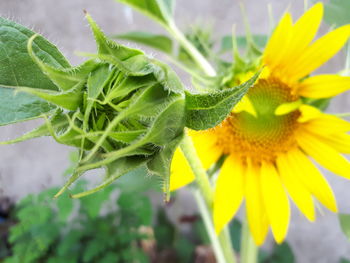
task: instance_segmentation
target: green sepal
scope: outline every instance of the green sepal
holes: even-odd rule
[[[185,113],[186,119],[186,127],[190,128],[194,130],[205,130],[214,127],[220,123],[226,118],[233,108],[241,99],[248,91],[250,87],[254,84],[258,77],[260,73],[259,71],[250,79],[246,82],[236,87],[214,92],[202,94],[193,94],[189,92],[185,92],[186,96],[186,109]]]
[[[185,102],[182,97],[178,97],[168,104],[166,108],[164,108],[162,112],[158,115],[152,124],[148,129],[147,133],[142,140],[145,143],[151,143],[160,146],[164,146],[175,138],[182,134],[184,128],[185,122],[184,114],[185,108]]]
[[[163,189],[165,196],[165,200],[167,203],[170,199],[170,188],[171,162],[175,151],[179,144],[183,138],[183,134],[181,134],[172,141],[165,145],[165,147],[160,150],[147,164],[147,167],[150,173],[161,177],[163,181]]]
[[[21,142],[35,138],[36,138],[44,136],[48,136],[50,135],[50,131],[47,124],[46,123],[25,134],[15,139],[10,140],[6,141],[0,142],[0,145],[12,144]],[[67,121],[66,120],[61,118],[54,121],[53,120],[52,126],[54,130],[57,130],[67,125]]]
[[[173,45],[172,41],[168,36],[150,33],[148,32],[143,32],[135,31],[133,32],[128,32],[123,34],[113,35],[112,38],[123,40],[127,40],[132,41],[136,43],[142,44],[149,47],[159,50],[167,54],[172,54],[173,49]]]
[[[112,70],[108,64],[102,64],[91,72],[87,80],[87,96],[85,100],[84,124],[83,130],[87,130],[87,125],[89,120],[91,111],[95,103],[95,101],[102,92],[104,88],[108,85],[116,71],[115,69]]]
[[[55,67],[48,64],[44,62],[34,53],[33,48],[33,43],[34,39],[38,37],[38,34],[34,34],[28,41],[27,46],[28,53],[33,60],[42,71],[46,75],[47,75],[54,84],[62,91],[68,91],[79,83],[85,80],[89,74],[98,64],[94,60],[89,60],[85,62],[77,67],[71,67],[67,68]]]
[[[131,102],[129,106],[126,110],[125,116],[135,114],[139,116],[147,118],[151,118],[155,116],[158,112],[162,111],[165,106],[177,95],[170,95],[168,91],[164,89],[164,87],[160,84],[155,84],[155,85],[145,88],[136,94],[131,98]]]
[[[159,82],[163,85],[165,89],[175,93],[183,94],[184,90],[183,86],[180,80],[174,71],[167,65],[161,62],[156,60],[152,60],[153,68],[153,74],[157,80]]]
[[[125,47],[127,46],[120,45],[114,41],[113,41],[106,37],[106,36],[99,27],[89,14],[86,14],[86,18],[88,21],[93,32],[97,46],[98,50],[98,54],[112,55],[114,57],[119,60],[123,61],[137,55],[142,55],[144,54],[141,50]]]
[[[80,193],[71,195],[72,198],[79,198],[95,193],[100,190],[103,189],[125,174],[139,167],[147,162],[147,158],[145,157],[138,156],[135,156],[131,157],[121,158],[111,163],[108,166],[106,179],[99,185],[96,187],[90,190],[85,191]]]
[[[135,140],[136,140],[146,133],[148,131],[145,129],[141,130],[125,131],[116,132],[113,132],[109,134],[109,137],[119,142],[126,143],[130,143]]]
[[[134,141],[129,145],[123,148],[104,154],[103,158],[104,159],[96,162],[91,162],[91,160],[86,164],[78,168],[78,172],[84,171],[89,169],[93,169],[112,162],[120,158],[137,154],[144,154],[148,152],[143,153],[139,151],[148,144],[151,150],[155,150],[156,149],[155,145],[162,147],[177,137],[183,132],[184,124],[184,98],[178,97],[168,104],[158,115],[154,120],[151,125],[148,129],[144,136],[138,138],[138,140]]]
[[[73,111],[78,109],[82,104],[82,90],[84,83],[85,82],[80,82],[74,87],[70,90],[62,92],[53,91],[49,90],[41,89],[35,89],[28,87],[12,87],[14,88],[18,91],[24,92],[29,94],[34,95],[44,100],[62,108]]]

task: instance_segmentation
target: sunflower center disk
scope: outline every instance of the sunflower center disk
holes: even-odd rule
[[[245,160],[248,157],[255,162],[259,163],[264,160],[267,161],[274,161],[278,153],[286,151],[297,144],[294,138],[294,133],[298,126],[297,120],[300,115],[300,111],[294,111],[288,114],[280,116],[275,115],[275,111],[278,106],[282,104],[295,101],[297,97],[293,95],[289,87],[275,79],[261,79],[251,88],[247,95],[254,107],[257,117],[247,112],[233,113],[223,121],[221,125],[212,130],[217,137],[217,146],[221,148],[225,154],[232,154],[240,157]]]

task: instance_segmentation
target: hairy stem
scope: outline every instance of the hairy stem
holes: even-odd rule
[[[184,35],[177,27],[174,23],[171,23],[167,28],[168,30],[175,39],[179,41],[179,42],[182,46],[192,57],[198,66],[209,76],[216,76],[216,71],[206,59],[193,45]]]
[[[209,236],[211,240],[216,257],[219,263],[236,263],[236,260],[229,236],[226,228],[217,236],[215,232],[213,222],[211,217],[212,213],[213,199],[213,193],[211,185],[209,179],[205,170],[197,154],[196,150],[190,137],[186,134],[181,144],[181,149],[185,156],[196,178],[196,182],[199,189],[199,192],[205,202],[205,210],[203,207],[204,204],[198,203],[201,214],[205,223],[206,228]],[[218,242],[220,246],[216,245]]]

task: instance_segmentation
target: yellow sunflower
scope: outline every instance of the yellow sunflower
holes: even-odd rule
[[[280,21],[269,41],[262,56],[262,63],[265,67],[261,77],[249,91],[239,108],[230,114],[220,125],[210,130],[199,132],[189,131],[204,167],[208,169],[223,155],[227,156],[220,171],[215,187],[213,210],[213,219],[217,234],[231,220],[245,198],[247,219],[255,242],[259,245],[264,242],[270,226],[275,239],[278,243],[283,241],[287,233],[290,219],[290,208],[289,197],[310,221],[315,221],[314,197],[332,212],[337,212],[337,205],[331,188],[323,176],[314,164],[313,160],[337,175],[350,179],[350,163],[342,154],[350,154],[350,123],[331,115],[326,114],[311,106],[302,103],[301,97],[315,99],[332,97],[350,89],[350,77],[326,74],[309,77],[310,73],[330,59],[344,46],[350,35],[350,25],[340,27],[313,41],[323,17],[323,4],[317,3],[306,12],[300,19],[293,23],[290,13],[286,13]],[[181,151],[177,149],[172,163],[171,190],[177,189],[193,181],[194,177]]]

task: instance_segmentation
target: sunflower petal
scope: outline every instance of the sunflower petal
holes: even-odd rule
[[[284,240],[287,233],[288,228],[290,219],[290,210],[289,201],[284,188],[281,181],[280,177],[275,168],[271,163],[266,163],[264,162],[261,167],[261,182],[262,192],[263,198],[267,213],[270,224],[271,224],[272,232],[275,238],[276,242],[280,244]]]
[[[297,173],[295,173],[299,178],[306,186],[311,193],[326,207],[333,212],[337,212],[337,206],[335,198],[332,190],[327,181],[319,171],[305,154],[300,151],[301,150],[296,150],[298,149],[288,152],[287,156],[289,160],[289,163],[293,166],[293,170]]]
[[[350,77],[347,77],[335,75],[329,75],[320,75],[308,78],[301,82],[298,89],[300,95],[309,98],[327,98],[335,96],[348,90],[350,90]]]
[[[299,209],[306,217],[308,220],[313,221],[315,220],[315,210],[311,194],[304,185],[299,179],[295,177],[295,174],[291,171],[289,161],[286,156],[281,154],[277,159],[277,163],[278,171],[285,186],[289,194],[293,201]]]
[[[350,25],[345,25],[334,30],[325,35],[317,40],[304,51],[300,56],[295,59],[290,61],[289,69],[286,73],[290,79],[296,81],[308,75],[316,69],[322,65],[335,55],[345,44],[350,36]]]
[[[350,135],[346,134],[318,134],[320,133],[316,134],[320,136],[322,141],[328,145],[333,148],[337,151],[344,154],[350,154]]]
[[[221,169],[218,179],[216,183],[216,187],[214,196],[213,213],[213,218],[216,232],[219,234],[228,222],[233,218],[240,206],[242,202],[244,194],[243,168],[243,164],[236,159],[232,157],[228,157],[225,161]]]
[[[175,152],[172,160],[171,167],[170,187],[170,191],[173,191],[178,189],[194,181],[195,177],[184,155],[180,149],[180,147],[178,147]]]
[[[315,108],[311,106],[306,105],[302,105],[299,109],[301,111],[301,115],[298,120],[299,123],[303,123],[303,127],[311,131],[316,131],[323,134],[329,134],[344,133],[350,131],[350,124],[349,122],[332,115],[322,113],[322,112]]]
[[[215,144],[216,144],[216,138],[210,130],[206,131],[195,131],[191,130],[189,133],[192,139],[198,155],[205,169],[209,169],[219,158],[221,156],[222,152]]]
[[[246,203],[247,217],[251,232],[254,240],[257,245],[261,245],[264,241],[268,232],[268,222],[266,213],[264,205],[262,200],[261,187],[259,177],[259,171],[257,167],[253,166],[250,160],[248,160],[246,173],[245,178],[246,176]]]
[[[350,179],[350,162],[340,154],[336,150],[329,146],[321,140],[311,134],[304,129],[296,138],[299,145],[305,152],[316,160],[320,164],[327,169],[331,171],[340,176]]]
[[[311,7],[308,11],[303,14],[293,26],[293,32],[287,50],[285,50],[285,54],[280,66],[289,72],[290,61],[292,61],[297,57],[299,57],[315,37],[321,23],[323,15],[323,3],[317,3]]]
[[[290,40],[292,33],[292,18],[290,13],[286,12],[278,24],[265,48],[263,60],[264,64],[271,68],[278,66],[282,58]]]

